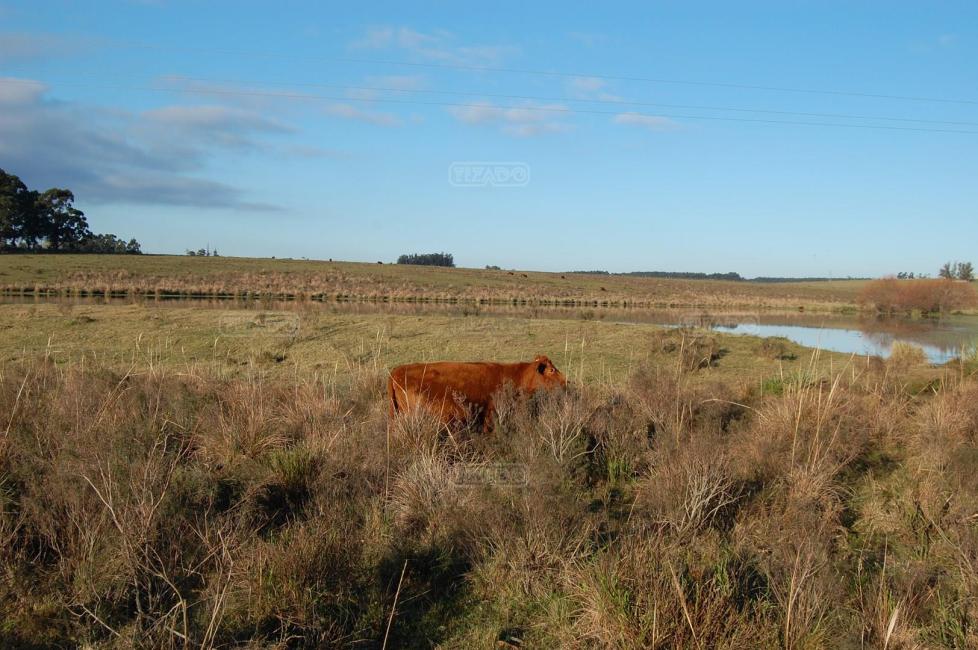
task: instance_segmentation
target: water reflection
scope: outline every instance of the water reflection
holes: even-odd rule
[[[727,333],[771,337],[783,337],[805,346],[852,354],[888,356],[894,342],[901,341],[921,346],[931,363],[943,363],[959,355],[962,349],[978,342],[978,316],[957,316],[941,319],[874,318],[860,315],[733,311],[717,312],[683,309],[661,309],[554,307],[430,303],[343,301],[298,301],[294,300],[217,298],[85,297],[35,297],[1,296],[0,303],[79,305],[107,304],[124,305],[138,304],[164,308],[171,307],[288,311],[301,310],[340,314],[375,314],[469,316],[486,316],[572,320],[591,320],[620,323],[643,323],[668,326],[703,327]]]
[[[816,327],[792,325],[738,324],[731,326],[721,326],[714,329],[736,334],[741,333],[764,337],[783,337],[804,346],[852,354],[889,356],[893,343],[897,341],[911,342],[921,347],[932,363],[944,363],[959,355],[961,348],[974,338],[976,332],[971,332],[957,344],[940,344],[922,341],[920,337],[910,338],[883,331],[869,331],[828,327]]]
[[[921,347],[932,363],[944,363],[960,355],[963,349],[972,346],[978,338],[978,318],[959,316],[940,319],[885,318],[860,315],[785,313],[767,314],[723,314],[701,325],[718,331],[764,337],[783,337],[804,346],[852,354],[888,356],[895,342],[907,342]]]

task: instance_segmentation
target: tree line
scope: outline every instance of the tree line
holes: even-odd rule
[[[830,281],[836,279],[870,279],[851,277],[844,278],[816,277],[796,277],[762,276],[751,278],[747,278],[736,272],[716,272],[712,273],[696,272],[648,271],[638,271],[613,273],[603,270],[577,270],[565,272],[573,274],[609,275],[654,278],[701,280],[719,280],[739,282],[771,283],[814,282]]]
[[[654,278],[685,279],[702,279],[717,280],[740,281],[745,280],[739,273],[735,272],[720,273],[690,272],[650,271],[634,271],[620,274],[628,276]]]
[[[939,271],[939,277],[945,279],[954,279],[966,281],[971,281],[975,278],[973,265],[969,262],[946,262]]]
[[[397,264],[422,265],[448,267],[454,267],[455,265],[452,253],[442,253],[408,254],[404,254],[398,257]]]
[[[70,189],[54,188],[43,191],[29,189],[17,176],[0,169],[0,252],[65,252],[137,254],[141,253],[140,245],[134,238],[126,242],[111,234],[98,234],[91,231],[84,213],[73,205],[75,198]]]

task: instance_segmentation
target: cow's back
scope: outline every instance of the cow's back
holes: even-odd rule
[[[424,394],[439,398],[444,391],[453,391],[465,396],[471,402],[485,402],[499,389],[512,372],[502,364],[483,362],[436,362],[409,364],[395,368],[391,373],[391,378],[396,388],[411,394]]]
[[[463,421],[473,416],[482,421],[485,430],[489,429],[493,413],[493,395],[508,383],[512,383],[521,394],[531,395],[540,388],[563,387],[566,383],[565,378],[553,365],[547,357],[540,355],[530,362],[508,363],[482,362],[438,362],[409,364],[397,367],[391,371],[388,383],[388,392],[391,416],[421,407],[435,414],[446,424]]]
[[[471,415],[470,408],[483,413],[489,408],[493,394],[509,380],[514,381],[513,372],[506,364],[483,362],[434,362],[403,365],[392,370],[389,380],[388,392],[391,399],[391,412],[402,412],[423,406],[436,413],[446,422],[465,419]]]

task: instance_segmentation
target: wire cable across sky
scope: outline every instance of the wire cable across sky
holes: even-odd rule
[[[850,90],[806,88],[705,80],[696,80],[629,75],[600,72],[585,72],[477,65],[462,63],[407,61],[340,56],[294,55],[256,50],[190,47],[128,42],[115,42],[113,46],[122,48],[156,50],[165,50],[302,60],[330,61],[368,65],[439,69],[494,73],[518,74],[567,78],[590,78],[608,81],[623,81],[673,85],[698,86],[791,93],[855,97],[920,102],[972,105],[978,105],[978,99],[948,98]]]
[[[83,82],[62,82],[64,86],[93,87],[158,92],[222,96],[258,97],[297,100],[391,104],[440,107],[543,112],[553,114],[572,114],[622,116],[622,111],[615,111],[554,106],[508,105],[493,105],[485,103],[471,103],[389,98],[359,98],[350,96],[207,88],[180,88],[151,85],[147,86]],[[933,133],[945,133],[978,135],[978,130],[870,124],[860,124],[798,120],[776,120],[759,118],[681,114],[673,113],[645,113],[629,111],[624,115],[651,119],[660,118],[717,121],[778,125],[827,127]],[[0,79],[0,83],[11,83],[47,85],[41,81],[11,79]]]

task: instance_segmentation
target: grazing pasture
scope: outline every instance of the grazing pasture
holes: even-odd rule
[[[976,642],[978,538],[974,524],[978,499],[978,387],[969,360],[937,368],[907,349],[889,361],[815,352],[785,341],[597,321],[438,315],[332,314],[313,304],[287,313],[146,305],[0,304],[0,470],[2,583],[0,641],[4,647],[93,644],[109,647],[326,647],[683,647],[966,647]],[[528,359],[546,353],[569,378],[569,390],[524,400],[506,392],[497,399],[494,431],[446,431],[423,411],[389,422],[385,387],[389,367],[417,359]]]
[[[859,294],[866,282],[856,280],[774,283],[674,279],[568,273],[551,273],[319,261],[147,255],[0,255],[0,290],[7,293],[36,292],[161,295],[199,295],[252,296],[394,301],[459,301],[507,304],[518,302],[537,304],[626,305],[638,307],[689,307],[778,309],[836,311],[856,308]]]

